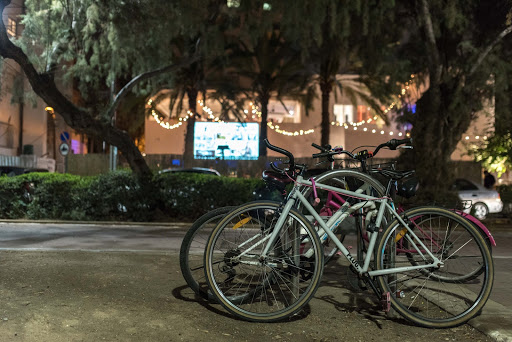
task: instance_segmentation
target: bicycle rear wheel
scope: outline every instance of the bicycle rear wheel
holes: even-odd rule
[[[262,252],[270,237],[281,214],[281,203],[269,201],[255,201],[242,206],[229,213],[214,230],[208,242],[205,255],[206,276],[212,292],[216,298],[229,312],[242,319],[259,322],[270,322],[284,319],[299,311],[313,296],[319,284],[323,266],[323,249],[315,231],[305,217],[294,209],[291,210],[267,256],[263,256]]]
[[[412,228],[419,238],[414,238],[402,224],[395,220],[386,228],[379,243],[376,264],[378,271],[404,267],[391,274],[378,276],[379,283],[384,292],[389,292],[392,306],[404,317],[419,325],[432,328],[449,328],[465,323],[479,312],[485,304],[490,294],[494,277],[494,269],[490,251],[481,235],[474,227],[461,217],[447,210],[434,207],[422,207],[407,211],[407,216],[421,218],[421,222],[415,222]],[[417,257],[413,266],[407,254],[399,250],[396,242],[403,238],[409,241],[409,248],[415,248]],[[435,247],[418,234],[419,227],[425,231],[435,232],[440,248]],[[434,267],[415,269],[409,269],[414,266],[431,265],[432,261],[425,246],[443,263]],[[470,281],[456,279],[461,276],[468,274],[483,266],[483,271]],[[422,240],[424,247],[420,245]]]
[[[204,253],[209,236],[217,224],[221,221],[224,216],[237,207],[221,207],[208,212],[195,221],[185,235],[180,248],[180,266],[182,274],[189,287],[200,297],[211,300],[215,298],[208,294],[208,287],[205,279],[204,264]]]

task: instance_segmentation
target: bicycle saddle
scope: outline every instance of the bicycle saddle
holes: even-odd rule
[[[291,182],[293,180],[286,175],[272,170],[264,170],[262,174],[262,179],[265,181],[273,182],[277,182],[287,184]]]
[[[388,178],[394,180],[400,180],[404,178],[408,177],[414,174],[416,172],[413,170],[406,171],[394,170],[378,170],[379,173]]]

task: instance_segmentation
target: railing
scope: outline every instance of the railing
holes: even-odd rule
[[[10,166],[27,168],[40,169],[45,169],[50,172],[54,172],[55,170],[56,163],[54,159],[46,158],[40,158],[33,155],[10,156],[4,155],[0,155],[0,166]]]

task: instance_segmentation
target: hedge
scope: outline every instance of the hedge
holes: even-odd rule
[[[255,191],[263,186],[261,179],[247,179],[220,177],[200,174],[157,174],[150,181],[140,182],[130,171],[118,171],[98,176],[84,177],[66,174],[48,173],[35,173],[12,177],[0,177],[0,219],[39,219],[112,221],[113,220],[137,221],[194,220],[211,209],[225,206],[238,205],[253,200]],[[33,185],[30,193],[26,190],[29,183]]]

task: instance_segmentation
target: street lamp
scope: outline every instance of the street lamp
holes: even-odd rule
[[[52,141],[53,157],[53,159],[56,159],[56,145],[55,141],[56,137],[55,113],[53,107],[48,106],[44,108],[48,115],[48,124],[51,125],[50,127],[46,126],[49,128],[48,131],[51,135],[50,139],[47,140]]]

